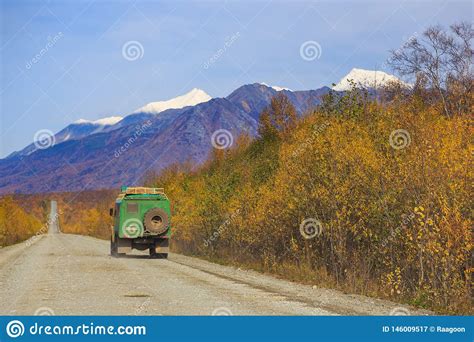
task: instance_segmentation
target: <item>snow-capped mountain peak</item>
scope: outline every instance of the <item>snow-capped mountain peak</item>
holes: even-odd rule
[[[292,91],[291,89],[284,87],[275,86],[271,86],[264,82],[260,82],[260,84],[264,85],[273,89],[277,91],[287,90],[288,91]]]
[[[381,87],[391,82],[396,82],[400,83],[405,86],[410,87],[410,85],[404,82],[395,76],[381,71],[353,68],[350,72],[339,81],[332,89],[338,91],[343,91],[350,90],[352,86],[351,87],[350,79],[358,86],[366,88],[372,88],[376,89]]]
[[[71,140],[75,140],[83,138],[89,135],[101,132],[122,120],[123,118],[119,116],[113,116],[100,119],[93,121],[84,119],[80,119],[70,124],[54,135],[52,141],[56,144]],[[9,156],[26,156],[31,154],[37,150],[38,148],[36,144],[32,143],[20,151],[14,152]]]
[[[113,125],[117,123],[123,119],[123,117],[119,116],[112,116],[92,121],[90,120],[80,119],[74,122],[74,124],[89,124],[98,125],[102,126]]]
[[[202,90],[197,88],[193,88],[192,90],[185,94],[171,99],[162,101],[152,102],[134,111],[133,113],[146,113],[157,114],[165,110],[170,109],[178,109],[183,108],[187,106],[192,106],[196,105],[200,103],[206,102],[212,99],[212,97]]]
[[[124,118],[120,116],[112,116],[110,117],[103,118],[93,121],[84,119],[80,119],[69,125],[59,132],[55,134],[55,143],[58,143],[69,140],[75,140],[93,134],[101,132],[105,129],[117,123]]]

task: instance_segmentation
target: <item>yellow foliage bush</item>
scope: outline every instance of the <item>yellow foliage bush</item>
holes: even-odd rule
[[[0,246],[6,246],[20,242],[25,240],[32,236],[41,229],[42,225],[40,220],[28,213],[23,209],[9,195],[4,197],[0,197]]]
[[[296,127],[282,137],[259,139],[222,154],[218,153],[200,170],[192,172],[176,168],[169,169],[160,177],[147,180],[147,184],[164,186],[174,205],[174,248],[183,252],[252,265],[262,270],[288,275],[285,270],[291,270],[291,277],[314,283],[323,283],[353,292],[381,296],[448,313],[472,313],[471,292],[472,213],[471,199],[473,178],[471,161],[472,155],[470,117],[445,118],[438,109],[424,104],[416,98],[384,104],[368,100],[360,101],[351,94],[350,99],[335,105],[324,105],[300,119]],[[307,240],[300,232],[300,225],[309,218],[321,225],[321,233]],[[301,270],[294,273],[295,266]]]

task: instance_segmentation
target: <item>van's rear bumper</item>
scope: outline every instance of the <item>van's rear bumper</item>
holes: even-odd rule
[[[169,237],[167,236],[155,237],[157,236],[147,236],[149,237],[129,238],[118,238],[118,253],[126,253],[131,252],[132,249],[142,250],[146,250],[150,248],[155,248],[157,253],[169,253]]]

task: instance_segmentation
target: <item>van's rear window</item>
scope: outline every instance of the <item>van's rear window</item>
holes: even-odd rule
[[[138,213],[138,203],[127,203],[127,212],[130,213]]]

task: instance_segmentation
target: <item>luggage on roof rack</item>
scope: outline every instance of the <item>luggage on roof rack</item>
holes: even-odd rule
[[[163,194],[164,196],[164,188],[160,188],[140,187],[123,187],[122,190],[125,194]]]

